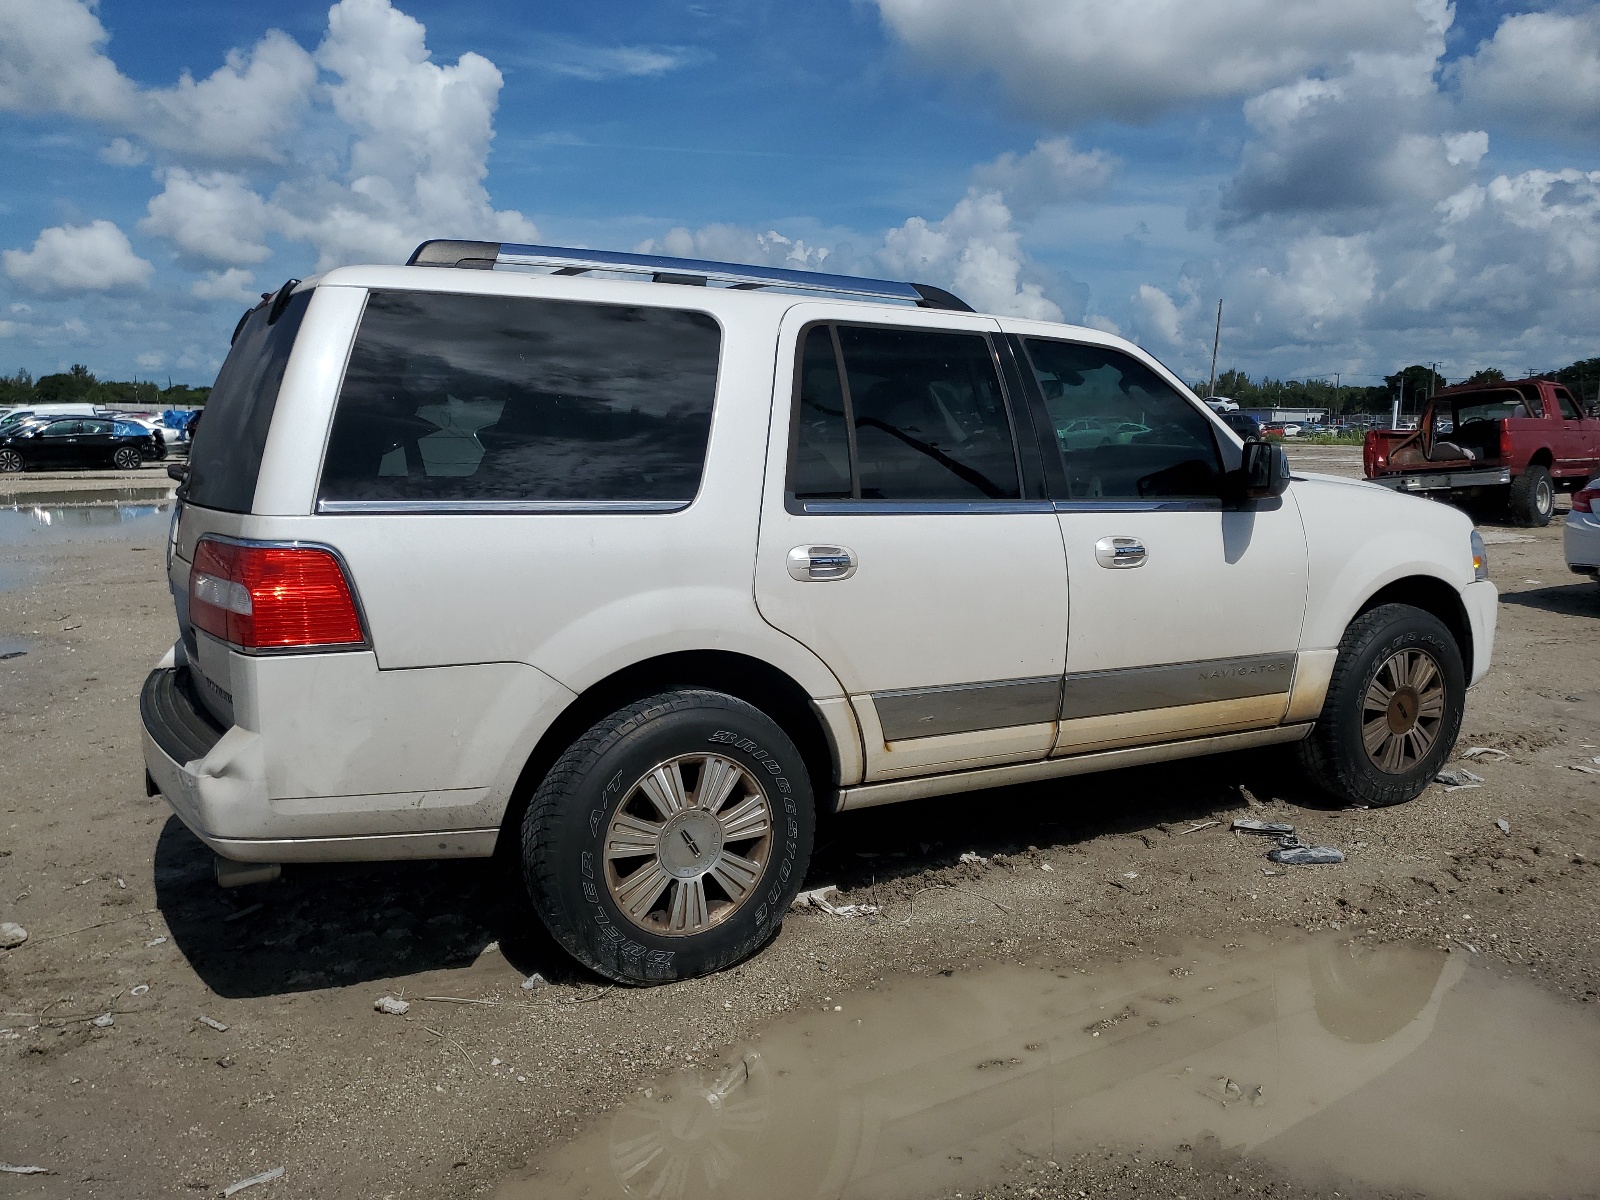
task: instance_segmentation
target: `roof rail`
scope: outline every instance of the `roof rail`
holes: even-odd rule
[[[600,271],[649,275],[654,281],[699,285],[721,283],[742,291],[769,287],[833,293],[871,299],[905,301],[926,308],[971,312],[971,307],[949,292],[931,285],[873,279],[853,276],[662,256],[534,245],[441,239],[419,244],[406,265],[492,269],[496,267],[551,267],[555,274],[572,275]]]

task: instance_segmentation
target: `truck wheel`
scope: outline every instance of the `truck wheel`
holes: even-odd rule
[[[1512,481],[1508,494],[1508,505],[1514,524],[1530,527],[1541,527],[1548,524],[1554,511],[1554,486],[1549,470],[1542,465],[1533,465]]]
[[[810,780],[794,742],[769,717],[740,699],[709,690],[677,689],[630,704],[598,722],[560,757],[532,797],[521,828],[523,874],[533,905],[556,940],[587,966],[621,983],[655,984],[711,973],[747,958],[773,937],[802,881],[812,848],[815,814]]]
[[[1449,630],[1434,615],[1405,604],[1384,604],[1360,615],[1348,628],[1342,640],[1324,707],[1310,735],[1298,745],[1301,766],[1313,783],[1335,800],[1378,807],[1410,801],[1423,791],[1447,759],[1458,736],[1464,706],[1466,678],[1461,652]]]

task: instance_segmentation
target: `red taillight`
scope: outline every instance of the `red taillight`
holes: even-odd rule
[[[1571,503],[1572,512],[1593,513],[1593,505],[1596,498],[1600,498],[1600,486],[1592,484],[1574,493]]]
[[[1514,453],[1512,434],[1507,421],[1500,421],[1499,440],[1500,461],[1508,465],[1513,461]]]
[[[190,619],[195,626],[231,644],[246,649],[274,649],[358,645],[366,642],[352,592],[337,557],[324,548],[243,544],[202,537],[196,545],[190,575],[189,598]]]

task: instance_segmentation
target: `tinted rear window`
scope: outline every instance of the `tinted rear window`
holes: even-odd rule
[[[264,449],[285,367],[312,293],[309,288],[292,296],[276,322],[268,324],[270,305],[263,305],[252,312],[241,328],[209,396],[190,451],[190,469],[184,495],[190,504],[239,513],[250,512]]]
[[[429,502],[689,502],[698,490],[710,427],[720,346],[719,326],[703,312],[523,298],[375,291],[369,298],[341,392],[323,470],[319,498],[324,501]]]

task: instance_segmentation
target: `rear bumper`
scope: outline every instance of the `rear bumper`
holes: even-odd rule
[[[1483,468],[1472,470],[1448,472],[1381,475],[1368,480],[1396,491],[1411,492],[1439,491],[1491,486],[1504,486],[1510,483],[1511,475],[1508,468]]]
[[[1570,568],[1576,573],[1591,574],[1600,568],[1600,518],[1593,514],[1573,512],[1568,515],[1563,532],[1565,558]]]
[[[223,730],[190,692],[186,667],[160,666],[149,674],[140,695],[143,752],[147,773],[175,813],[200,840],[223,858],[246,862],[363,861],[491,856],[499,827],[442,831],[414,831],[342,836],[295,836],[291,828],[298,821],[269,799],[261,735],[237,725]],[[371,811],[373,797],[329,797],[317,801],[323,813],[347,812],[352,823]]]

